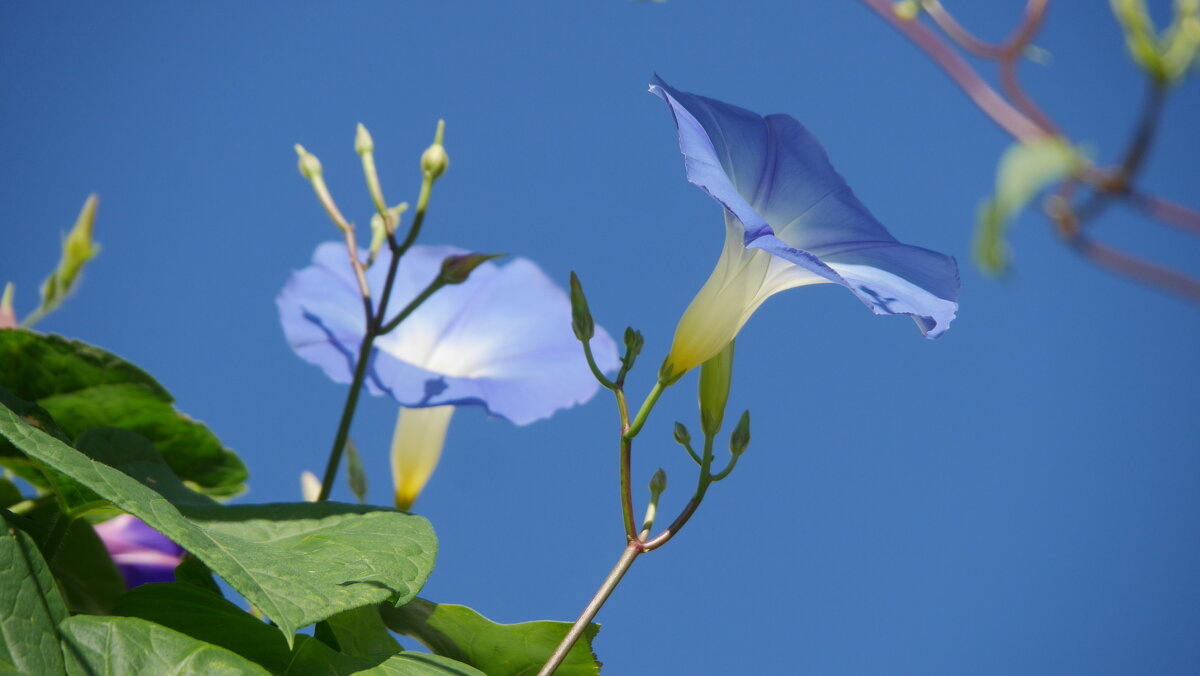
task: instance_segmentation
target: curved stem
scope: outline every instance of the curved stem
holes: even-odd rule
[[[1194,303],[1200,303],[1200,281],[1171,269],[1160,266],[1135,256],[1123,252],[1083,236],[1072,242],[1073,247],[1085,258],[1112,271],[1138,281],[1155,286],[1161,289],[1181,296]]]
[[[890,0],[860,0],[890,23],[930,57],[972,100],[980,109],[1009,134],[1021,141],[1030,141],[1045,135],[1045,131],[1002,97],[954,50],[924,25],[915,21],[906,21],[895,15]]]
[[[611,594],[634,561],[643,552],[637,541],[629,543],[614,567],[560,644],[539,672],[537,676],[549,676],[555,672],[584,631]]]
[[[1200,235],[1200,212],[1194,210],[1166,199],[1131,189],[1127,196],[1136,206],[1157,220],[1190,233]]]
[[[654,538],[645,542],[642,546],[643,550],[648,552],[661,547],[677,534],[690,519],[702,501],[712,481],[712,477],[710,472],[713,456],[712,447],[714,438],[710,435],[706,435],[701,466],[696,491],[679,515],[664,531]]]
[[[598,366],[594,358],[593,352],[590,346],[590,339],[581,341],[584,351],[586,360],[591,371],[595,379],[604,387],[610,390],[614,390],[618,386],[607,378]]]
[[[639,433],[644,425],[649,414],[665,389],[665,387],[661,381],[657,381],[651,391],[647,396],[637,414],[628,428],[623,434],[623,438],[632,440]]]
[[[1005,46],[986,42],[978,38],[966,29],[936,0],[927,0],[922,3],[922,7],[939,27],[961,47],[967,51],[982,58],[993,59],[1001,57],[1005,52]]]

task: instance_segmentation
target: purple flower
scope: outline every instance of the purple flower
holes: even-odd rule
[[[734,338],[756,308],[771,295],[796,286],[830,282],[845,286],[877,314],[910,315],[928,338],[940,337],[956,314],[959,285],[956,262],[949,256],[898,242],[864,207],[829,162],[819,142],[795,119],[786,115],[761,116],[741,108],[674,89],[655,76],[649,90],[667,102],[675,120],[688,179],[720,203],[726,211],[726,245],[715,270],[680,319],[664,377],[668,383],[717,354]]]
[[[95,529],[124,578],[129,589],[147,583],[174,581],[174,569],[179,565],[184,550],[176,544],[132,515],[124,514],[96,525]]]
[[[421,410],[402,411],[393,444],[393,460],[398,506],[408,508],[435,467],[453,406],[480,406],[490,414],[522,425],[550,416],[554,411],[587,401],[599,389],[572,331],[570,302],[565,292],[531,261],[519,257],[501,267],[487,261],[474,270],[464,283],[443,287],[390,333],[375,340],[365,385],[372,394],[388,394],[404,407]],[[335,382],[350,383],[365,329],[363,306],[343,243],[322,243],[314,254],[313,265],[293,274],[276,300],[287,341],[300,357],[321,367]],[[393,316],[433,280],[447,257],[467,253],[452,247],[415,246],[401,259],[388,311]],[[600,368],[612,371],[618,364],[616,347],[610,336],[598,326],[592,344]],[[386,247],[366,274],[373,298],[378,303],[390,257]]]

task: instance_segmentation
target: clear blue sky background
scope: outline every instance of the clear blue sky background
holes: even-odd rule
[[[1035,215],[1014,227],[1017,273],[1005,283],[982,278],[968,256],[974,216],[1008,140],[908,43],[858,3],[676,1],[648,5],[625,1],[545,2],[257,4],[7,3],[0,7],[0,280],[15,281],[22,315],[34,308],[37,285],[57,260],[59,238],[91,190],[101,195],[97,237],[104,247],[73,302],[39,328],[96,343],[145,367],[176,395],[180,409],[209,424],[252,470],[248,501],[297,500],[299,473],[321,469],[346,390],[288,352],[272,301],[291,270],[305,266],[316,243],[336,236],[295,169],[294,142],[319,155],[342,209],[364,226],[371,212],[352,145],[356,122],[369,125],[389,199],[415,198],[419,155],[443,116],[452,167],[437,189],[423,241],[530,256],[563,282],[572,268],[585,280],[597,319],[615,333],[632,323],[647,335],[646,357],[630,388],[638,399],[649,387],[680,313],[711,270],[723,241],[720,207],[686,182],[669,113],[645,88],[654,71],[678,87],[765,112],[791,112],[814,131],[860,197],[900,240],[957,255],[964,275],[959,319],[942,341],[925,342],[907,319],[875,317],[845,290],[831,285],[794,290],[769,301],[741,334],[731,406],[754,411],[754,443],[732,478],[716,486],[687,530],[666,548],[640,560],[599,618],[605,626],[595,646],[609,674],[1186,674],[1200,669],[1200,417],[1196,413],[1198,308],[1107,274],[1073,257]],[[443,463],[416,509],[432,520],[442,541],[439,565],[423,594],[434,601],[468,604],[499,621],[574,618],[619,554],[623,543],[616,486],[616,414],[608,397],[521,429],[468,410],[453,420]],[[1112,161],[1134,122],[1144,87],[1105,3],[1054,3],[1039,43],[1054,54],[1051,66],[1023,65],[1028,88],[1074,137]],[[1200,81],[1173,94],[1144,180],[1154,191],[1198,207]],[[692,375],[659,405],[636,452],[638,485],[659,465],[671,473],[665,511],[674,513],[690,493],[694,469],[669,438],[672,420],[696,421]],[[1097,224],[1097,234],[1141,254],[1200,273],[1200,243],[1118,207]],[[390,401],[365,402],[353,433],[371,471],[373,500],[389,497],[386,455],[395,412]],[[946,3],[983,36],[1000,39],[1018,19],[1016,3]]]

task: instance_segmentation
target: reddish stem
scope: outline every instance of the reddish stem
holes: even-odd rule
[[[919,22],[902,20],[893,12],[891,0],[861,0],[869,7],[899,30],[929,56],[972,100],[979,108],[1008,133],[1017,139],[1026,142],[1046,135],[1045,130],[998,94],[962,57],[927,27]]]

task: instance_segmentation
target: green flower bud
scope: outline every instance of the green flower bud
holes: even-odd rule
[[[434,143],[425,150],[421,158],[421,167],[424,174],[431,179],[437,179],[448,169],[449,159],[442,142],[444,131],[444,120],[439,120]]]
[[[356,152],[360,155],[369,153],[373,153],[374,147],[373,140],[370,134],[363,124],[359,123],[356,130],[355,145]]]
[[[730,451],[733,456],[737,457],[743,454],[749,445],[751,437],[750,430],[750,416],[747,409],[741,417],[730,438]]]
[[[690,445],[692,438],[688,429],[682,422],[675,422],[673,435],[676,442],[682,446],[686,447]]]
[[[570,298],[572,310],[572,330],[579,341],[586,342],[594,336],[594,323],[583,289],[576,273],[572,271],[570,277]]]
[[[624,343],[626,348],[626,352],[623,358],[623,363],[624,367],[627,371],[631,369],[637,357],[644,346],[644,337],[640,331],[636,331],[631,327],[627,327],[624,336]]]
[[[652,477],[649,483],[649,489],[652,500],[656,500],[666,489],[667,485],[667,475],[664,469],[659,468]]]
[[[63,242],[62,254],[57,268],[46,278],[41,288],[41,305],[26,321],[27,327],[58,307],[74,288],[85,264],[99,253],[101,247],[93,241],[93,231],[98,198],[93,193],[86,201],[74,225]]]
[[[310,153],[301,144],[295,144],[295,150],[299,157],[298,167],[301,174],[310,181],[322,175],[322,167],[318,158]]]
[[[733,340],[728,345],[702,365],[699,381],[699,404],[702,429],[707,436],[714,436],[720,431],[728,398],[732,375],[734,346]]]
[[[506,255],[507,254],[474,254],[449,256],[442,263],[440,277],[445,284],[459,284],[465,282],[476,268],[484,262]]]

